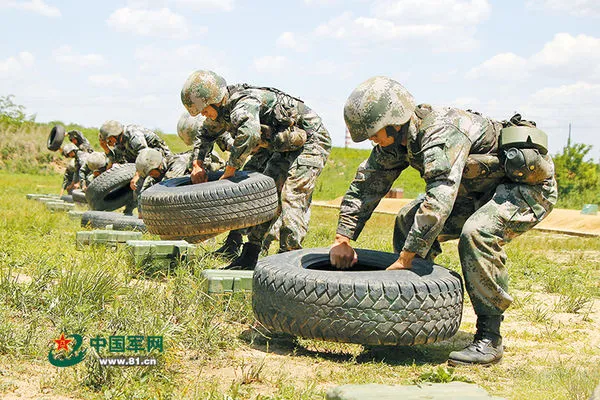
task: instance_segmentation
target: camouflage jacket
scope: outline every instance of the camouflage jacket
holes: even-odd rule
[[[75,173],[76,172],[72,169],[67,168],[63,176],[62,190],[63,189],[67,189],[67,188],[73,181]]]
[[[87,163],[83,163],[85,164],[80,168],[78,173],[79,177],[79,181],[82,189],[90,184],[94,177],[93,171],[88,167]]]
[[[408,123],[396,134],[394,143],[386,147],[376,146],[372,151],[370,157],[359,166],[356,176],[342,201],[337,233],[355,240],[381,199],[389,190],[402,171],[410,165],[419,171],[426,183],[425,199],[416,215],[413,225],[404,246],[404,250],[417,253],[424,258],[439,234],[454,205],[455,200],[459,195],[477,199],[494,188],[506,178],[502,177],[477,178],[469,181],[461,179],[469,154],[498,154],[498,137],[501,128],[501,124],[476,114],[453,108],[435,108],[425,105],[421,105]],[[403,135],[407,136],[407,146],[400,144]]]
[[[192,154],[190,151],[178,154],[171,154],[166,157],[166,171],[162,178],[157,179],[147,176],[144,180],[141,191],[143,191],[157,183],[164,180],[183,176],[190,173],[191,158]]]
[[[206,120],[194,142],[194,159],[204,159],[209,147],[219,136],[229,131],[234,139],[230,150],[231,154],[227,164],[237,169],[241,168],[248,157],[261,142],[261,124],[267,125],[276,131],[290,127],[296,123],[305,110],[304,104],[301,100],[297,99],[275,89],[250,87],[245,85],[231,85],[227,87],[229,96],[225,104],[218,108],[218,118],[214,121]]]
[[[67,133],[69,140],[73,140],[71,139],[75,137],[80,144],[78,146],[79,150],[91,153],[93,149],[90,142],[89,141],[80,131],[76,130],[72,130]]]
[[[86,151],[83,151],[79,150],[75,152],[75,169],[73,179],[74,182],[79,182],[80,180],[80,175],[79,173],[82,167],[85,166],[86,161],[89,154],[91,154]]]
[[[154,132],[146,128],[136,125],[125,125],[122,140],[115,145],[113,158],[119,157],[124,161],[130,163],[135,163],[137,156],[142,149],[150,147],[150,148],[154,148],[162,152],[165,157],[172,153],[164,141]]]

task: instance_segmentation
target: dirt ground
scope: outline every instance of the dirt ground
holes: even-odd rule
[[[583,215],[579,210],[561,209],[555,209],[534,229],[557,232],[562,232],[586,236],[600,236],[600,215]],[[404,206],[414,199],[399,199],[383,198],[374,212],[389,214],[396,214]],[[334,207],[339,208],[343,197],[340,197],[330,201],[316,201],[312,203],[317,206]]]

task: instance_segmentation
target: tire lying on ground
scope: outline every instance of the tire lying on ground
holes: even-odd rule
[[[48,150],[55,151],[59,150],[62,145],[64,139],[65,133],[65,128],[61,125],[55,125],[52,129],[49,135],[47,142],[47,146]]]
[[[93,180],[88,187],[85,196],[89,205],[92,210],[101,211],[111,211],[119,208],[134,200],[134,194],[130,187],[130,181],[136,173],[135,163],[115,165],[110,169],[100,175]]]
[[[61,200],[68,203],[73,203],[74,201],[73,196],[71,195],[63,195],[60,197],[60,201]]]
[[[81,221],[81,226],[84,227],[98,228],[103,229],[112,224],[112,229],[117,230],[131,230],[143,232],[146,232],[146,227],[143,221],[136,216],[130,216],[115,212],[97,211],[87,211],[82,214]]]
[[[73,201],[73,202],[87,204],[87,200],[86,197],[85,192],[79,189],[74,189],[71,194]]]
[[[298,250],[267,257],[259,261],[254,271],[252,304],[256,318],[271,331],[316,339],[372,345],[411,345],[431,343],[451,338],[458,331],[462,317],[463,291],[462,279],[457,273],[422,259],[415,259],[411,270],[385,271],[385,268],[397,260],[397,254],[357,249],[358,263],[350,270],[335,270],[329,263],[329,249],[320,248]]]
[[[278,205],[278,197],[274,180],[262,174],[254,172],[237,172],[233,178],[218,181],[223,172],[208,172],[209,183],[192,184],[189,176],[166,180],[155,185],[144,191],[141,196],[142,217],[150,233],[157,234],[166,239],[183,239],[196,242],[215,236],[222,232],[256,225],[271,220],[275,215]]]

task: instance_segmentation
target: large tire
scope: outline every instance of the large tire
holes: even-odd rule
[[[112,229],[117,230],[131,230],[143,232],[146,232],[146,227],[143,221],[136,216],[130,216],[115,212],[95,211],[87,211],[82,214],[81,221],[81,226],[95,228],[103,229],[112,224]]]
[[[73,201],[73,202],[87,204],[87,201],[85,193],[80,189],[74,189],[71,194]]]
[[[463,300],[463,287],[461,277],[454,272],[421,259],[415,259],[411,270],[385,271],[385,268],[397,260],[397,254],[357,249],[358,264],[350,270],[340,271],[330,267],[328,248],[298,250],[270,256],[260,260],[254,272],[253,285],[253,307],[256,318],[270,330],[307,338],[372,345],[411,345],[431,343],[447,339],[456,334],[461,323]]]
[[[88,187],[85,195],[89,205],[92,210],[103,211],[110,211],[115,210],[133,201],[134,194],[130,187],[130,182],[136,172],[135,164],[130,163],[116,165],[111,168],[94,179]]]
[[[48,150],[55,151],[59,150],[64,140],[65,134],[65,130],[64,126],[60,125],[55,125],[52,129],[48,137],[47,144]]]
[[[142,216],[149,232],[173,239],[178,238],[196,241],[209,238],[223,232],[256,225],[271,220],[275,215],[278,205],[278,195],[273,179],[256,172],[236,172],[235,176],[226,180],[218,180],[222,172],[209,172],[209,182],[201,184],[192,184],[189,176],[166,180],[155,185],[144,191],[141,196]]]

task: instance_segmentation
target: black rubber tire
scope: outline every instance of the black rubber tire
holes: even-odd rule
[[[87,201],[85,193],[80,189],[74,189],[71,194],[73,201],[73,202],[87,204]]]
[[[278,195],[273,179],[257,172],[236,172],[235,176],[226,180],[218,180],[223,171],[208,172],[209,182],[193,185],[189,176],[166,180],[155,185],[144,191],[141,196],[142,216],[149,232],[173,239],[182,238],[197,241],[215,236],[223,232],[256,225],[271,220],[275,215],[278,205]]]
[[[463,298],[463,286],[461,276],[454,272],[421,259],[415,259],[411,270],[385,271],[385,268],[397,260],[397,254],[357,249],[358,265],[349,270],[343,271],[332,269],[329,260],[329,249],[320,248],[293,251],[267,257],[259,261],[255,269],[253,281],[253,308],[256,318],[271,331],[316,339],[372,345],[411,345],[431,343],[447,339],[455,335],[459,328],[462,316]]]
[[[130,163],[116,165],[111,168],[94,179],[87,188],[85,195],[89,206],[92,210],[101,211],[110,211],[115,210],[133,201],[134,193],[130,187],[130,182],[136,172],[135,164]]]
[[[130,216],[115,212],[97,211],[87,211],[82,214],[81,221],[81,226],[95,228],[103,229],[112,224],[112,230],[131,230],[143,232],[146,232],[146,227],[143,221],[136,216]]]
[[[72,203],[74,202],[73,197],[72,195],[63,195],[60,197],[60,201],[61,200],[68,203]]]
[[[47,148],[52,151],[56,151],[60,149],[63,143],[65,135],[65,130],[64,126],[60,125],[55,125],[52,129],[48,137],[47,144]]]

